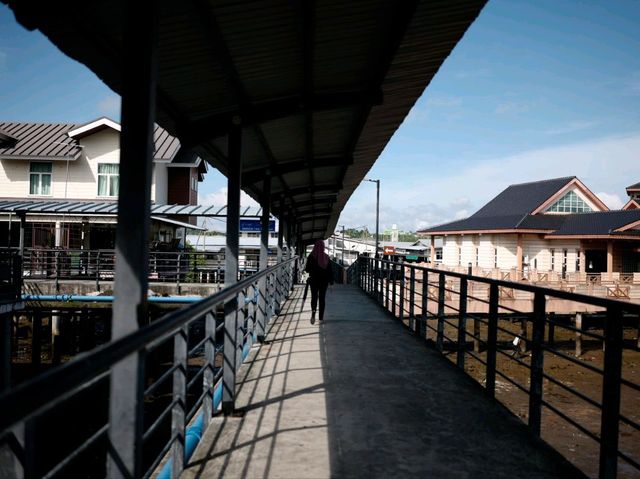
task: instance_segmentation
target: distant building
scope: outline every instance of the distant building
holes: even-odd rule
[[[469,218],[418,231],[421,238],[443,238],[443,250],[442,263],[444,267],[465,271],[470,264],[475,271],[484,273],[489,270],[511,271],[511,279],[521,279],[533,274],[552,274],[586,280],[588,275],[600,274],[603,279],[615,279],[622,275],[640,272],[640,211],[637,207],[640,183],[627,188],[630,198],[624,210],[612,211],[575,176],[521,184],[511,185]]]
[[[629,201],[624,205],[623,210],[640,209],[640,182],[632,185],[626,188],[626,191],[629,197]]]
[[[106,118],[101,118],[86,124],[0,122],[0,201],[15,200],[51,204],[50,213],[27,215],[27,227],[25,231],[25,245],[29,248],[58,247],[84,249],[113,248],[115,239],[115,215],[59,214],[52,213],[61,202],[74,203],[81,212],[85,203],[104,203],[105,207],[117,201],[119,186],[120,124]],[[157,204],[197,205],[198,183],[202,181],[207,170],[206,162],[191,152],[182,149],[179,141],[157,125],[154,132],[155,149],[151,189],[151,202]],[[151,239],[163,242],[176,242],[176,228],[181,229],[195,224],[195,217],[174,216],[170,219],[155,215],[152,220]],[[16,215],[0,217],[0,246],[17,246],[19,227],[9,228],[9,222],[17,220]]]

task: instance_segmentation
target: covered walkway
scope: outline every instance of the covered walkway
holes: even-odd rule
[[[244,417],[215,417],[182,477],[188,478],[247,477],[314,477],[525,477],[530,478],[583,477],[555,452],[531,435],[523,424],[500,405],[486,396],[482,388],[439,354],[411,335],[356,287],[337,285],[328,294],[328,308],[324,324],[310,325],[309,299],[303,305],[301,288],[296,289],[283,313],[272,324],[267,343],[254,350],[239,376],[237,406],[245,411]]]

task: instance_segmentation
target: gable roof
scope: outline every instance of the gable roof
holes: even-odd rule
[[[495,217],[508,215],[519,216],[523,216],[531,213],[542,204],[550,197],[556,193],[576,177],[568,177],[511,185],[488,203],[472,216],[475,217]]]
[[[0,122],[0,159],[15,159],[30,160],[34,159],[51,160],[75,160],[81,155],[81,147],[78,140],[91,134],[109,128],[120,133],[120,125],[114,121],[104,117],[82,125],[68,123]],[[154,136],[155,150],[154,159],[164,161],[174,161],[181,145],[178,139],[159,126],[155,124]],[[193,153],[188,153],[192,157],[198,157]]]
[[[448,223],[419,231],[423,233],[440,232],[516,229],[554,230],[561,220],[547,217],[552,215],[531,216],[531,213],[541,206],[548,199],[577,178],[573,176],[519,184],[509,186],[469,218]]]
[[[636,183],[627,187],[626,190],[627,192],[634,191],[640,191],[640,182]]]
[[[610,235],[615,234],[624,227],[640,221],[640,210],[622,210],[602,212],[596,212],[566,215],[562,225],[554,232],[548,236],[599,235]]]
[[[622,210],[640,209],[640,201],[634,199],[630,199],[622,208]]]

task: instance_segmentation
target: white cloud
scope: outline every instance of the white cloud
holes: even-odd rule
[[[573,121],[561,126],[549,129],[543,132],[550,135],[558,135],[576,132],[591,128],[600,124],[600,122],[596,121]]]
[[[206,206],[223,206],[227,205],[227,187],[223,187],[215,191],[204,195],[199,192],[198,199],[198,204]],[[260,205],[244,192],[241,192],[241,205],[245,207],[256,207]]]
[[[458,106],[462,104],[462,98],[457,96],[438,95],[434,96],[427,96],[426,101],[426,106],[439,107],[449,107]]]
[[[495,109],[495,113],[499,114],[514,113],[525,113],[529,111],[530,107],[529,103],[509,101],[508,102],[504,102],[497,105]]]
[[[602,201],[611,209],[613,210],[622,208],[626,202],[621,199],[617,194],[612,194],[604,192],[600,192],[595,195]]]
[[[612,208],[620,207],[625,194],[625,187],[640,180],[640,132],[632,135],[610,137],[560,146],[536,149],[505,157],[472,162],[448,175],[438,175],[438,168],[431,162],[423,164],[424,171],[416,171],[402,182],[382,178],[381,199],[381,229],[396,222],[401,229],[413,230],[439,224],[472,214],[507,187],[512,184],[569,176],[577,176],[593,191],[603,192],[601,199]],[[348,226],[368,224],[370,230],[375,227],[375,200],[365,191],[356,193],[345,208],[339,222]],[[402,158],[395,157],[394,162],[399,169],[402,165]]]
[[[98,105],[98,109],[101,115],[116,119],[120,117],[120,113],[121,101],[119,96],[115,95],[111,95],[106,97],[99,101]]]

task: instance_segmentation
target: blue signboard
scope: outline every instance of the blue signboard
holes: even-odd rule
[[[240,219],[240,228],[239,228],[241,232],[261,232],[261,221],[258,219]],[[269,232],[275,232],[275,220],[269,220]]]

